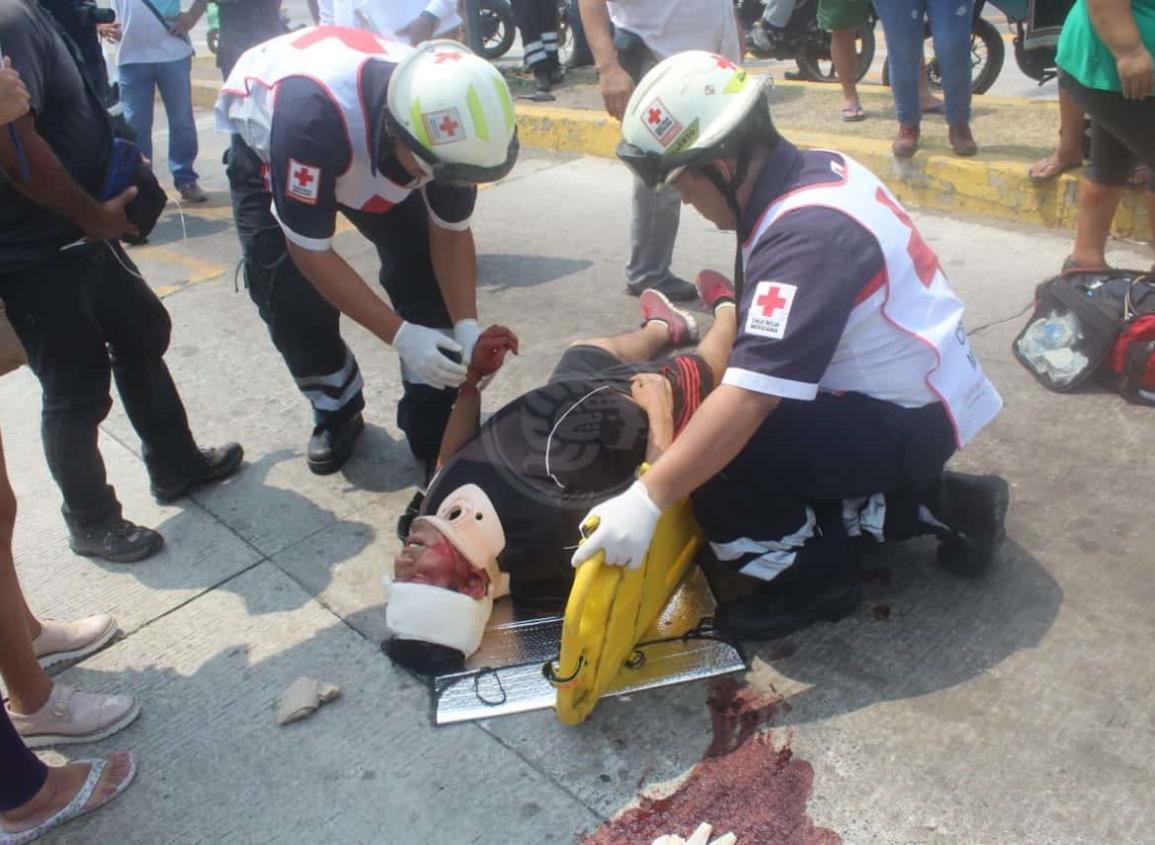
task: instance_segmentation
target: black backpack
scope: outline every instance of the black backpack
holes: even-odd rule
[[[1014,356],[1048,389],[1058,392],[1072,391],[1098,372],[1108,371],[1121,377],[1120,390],[1131,401],[1155,404],[1155,278],[1145,272],[1108,269],[1093,271],[1072,270],[1045,282],[1037,287],[1034,312],[1012,345]]]

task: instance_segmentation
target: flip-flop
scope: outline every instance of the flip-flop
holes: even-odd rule
[[[1032,182],[1040,183],[1052,180],[1064,172],[1080,167],[1082,162],[1074,163],[1061,162],[1056,156],[1052,155],[1032,165],[1028,172],[1028,177]]]
[[[842,122],[860,122],[866,120],[866,114],[861,105],[853,107],[844,107],[841,111],[841,118]]]
[[[1151,171],[1146,165],[1140,164],[1135,167],[1128,181],[1129,187],[1144,187],[1148,182],[1151,175]]]
[[[920,110],[922,114],[945,114],[945,103],[939,102],[934,105],[927,107],[922,107],[920,104]]]
[[[134,757],[128,753],[129,770],[125,777],[115,788],[114,792],[101,802],[89,808],[85,808],[108,765],[108,758],[72,761],[81,764],[90,764],[90,771],[82,787],[67,806],[57,813],[37,826],[18,833],[11,833],[0,831],[0,845],[26,845],[38,839],[50,831],[68,822],[101,808],[123,793],[132,782],[137,772]]]

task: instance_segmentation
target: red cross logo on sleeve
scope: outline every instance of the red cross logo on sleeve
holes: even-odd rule
[[[766,293],[758,298],[755,303],[762,308],[764,316],[769,317],[773,316],[773,313],[787,305],[787,300],[781,296],[780,289],[776,286],[769,288]]]
[[[303,167],[294,172],[294,179],[296,183],[305,188],[307,188],[315,180],[315,176],[307,169]]]

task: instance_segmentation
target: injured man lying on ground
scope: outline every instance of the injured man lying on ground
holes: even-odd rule
[[[479,340],[470,375],[449,420],[436,474],[421,502],[410,507],[411,525],[398,527],[405,543],[395,561],[386,620],[395,636],[384,647],[393,660],[421,673],[440,674],[462,668],[463,660],[478,649],[494,599],[510,595],[519,614],[558,613],[564,608],[574,578],[570,559],[580,537],[580,524],[590,508],[630,487],[642,465],[665,450],[721,376],[736,333],[732,291],[718,274],[703,273],[698,283],[705,301],[715,309],[715,322],[695,348],[669,355],[672,349],[699,341],[696,320],[653,290],[641,295],[643,327],[619,336],[580,341],[565,351],[546,385],[514,399],[479,426],[479,398],[468,385],[497,371],[507,350],[516,352],[516,339],[505,329],[489,328]]]
[[[721,275],[707,270],[698,276],[699,291],[716,318],[694,350],[671,354],[671,347],[686,346],[699,338],[695,319],[654,290],[642,294],[643,328],[622,335],[581,341],[568,348],[545,386],[521,395],[480,425],[480,397],[474,385],[496,374],[508,352],[517,352],[517,338],[507,329],[493,326],[484,333],[446,431],[437,471],[425,495],[418,494],[397,529],[404,546],[396,557],[389,587],[387,622],[394,636],[383,645],[392,660],[418,673],[437,675],[459,670],[480,645],[495,600],[509,595],[519,614],[561,613],[573,582],[572,557],[589,510],[630,488],[643,464],[658,460],[723,376],[737,333],[734,291]],[[858,549],[849,537],[902,540],[921,534],[938,534],[945,543],[981,533],[984,558],[1001,535],[1005,502],[994,502],[988,480],[947,472],[920,497],[901,490],[846,500],[805,503],[796,526],[782,527],[796,515],[767,513],[756,485],[746,490],[725,472],[692,496],[692,503],[721,568],[749,576],[749,595],[719,606],[718,623],[724,632],[743,640],[783,636],[822,617],[834,621],[853,611],[862,599],[855,574]],[[947,526],[956,517],[970,527],[961,533]]]

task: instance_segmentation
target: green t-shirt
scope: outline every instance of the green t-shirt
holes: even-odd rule
[[[1077,0],[1066,19],[1058,45],[1057,62],[1060,68],[1088,88],[1121,92],[1121,85],[1117,70],[1115,57],[1099,37],[1093,27],[1087,6],[1087,0]],[[1141,38],[1148,51],[1155,53],[1155,0],[1131,0],[1131,9]]]

